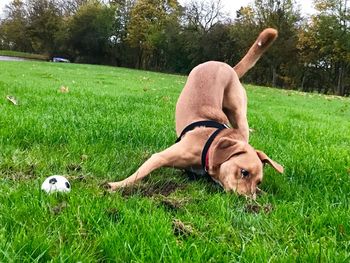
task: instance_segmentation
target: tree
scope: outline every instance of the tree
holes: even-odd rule
[[[133,51],[130,47],[127,42],[127,36],[128,26],[130,22],[131,16],[131,11],[135,3],[135,0],[110,0],[109,2],[111,7],[115,10],[113,25],[113,29],[110,46],[111,47],[110,54],[113,59],[113,63],[119,66],[123,65],[130,66],[134,66],[133,61]]]
[[[63,22],[61,13],[55,1],[53,0],[28,0],[27,4],[28,14],[28,34],[31,40],[32,45],[35,52],[42,53],[46,53],[52,55],[58,48],[56,41],[56,37],[61,28]]]
[[[75,15],[80,8],[82,6],[88,4],[90,0],[56,0],[57,5],[61,11],[64,16],[71,16]]]
[[[0,39],[4,48],[9,49],[20,51],[28,52],[32,52],[32,47],[28,35],[27,25],[27,21],[28,15],[26,10],[26,6],[24,2],[20,0],[15,0],[5,7],[5,17],[1,24],[1,34]]]
[[[320,92],[329,93],[334,93],[340,95],[346,95],[346,77],[349,70],[350,58],[350,50],[349,15],[347,7],[347,0],[316,0],[315,7],[318,13],[312,16],[308,23],[304,25],[304,30],[299,35],[298,47],[304,64],[304,69],[305,73],[303,78],[302,85],[303,89],[316,89]]]
[[[226,61],[232,59],[233,46],[229,47],[233,42],[230,34],[229,21],[223,11],[221,1],[206,0],[204,1],[193,1],[184,6],[184,13],[182,22],[183,26],[183,31],[182,35],[183,41],[183,47],[186,52],[187,61],[186,64],[186,71],[189,72],[192,68],[198,64],[208,60],[219,60]],[[230,55],[226,54],[227,49],[230,49]]]
[[[81,61],[95,63],[100,63],[108,58],[108,49],[111,41],[111,37],[113,34],[114,9],[97,1],[92,1],[87,4],[80,7],[76,14],[72,17],[68,25],[69,35],[67,40],[74,55],[78,61]]]
[[[236,62],[245,55],[252,44],[255,40],[260,31],[253,6],[246,6],[240,8],[237,12],[237,16],[235,20],[235,23],[231,25],[231,34],[235,41],[237,46],[236,55],[237,53],[236,59],[237,58]],[[245,76],[245,80],[254,81],[250,77],[251,75]],[[259,64],[255,67],[259,67],[260,63]]]
[[[244,77],[245,81],[253,82],[259,84],[285,87],[297,85],[293,75],[298,66],[295,62],[297,57],[297,52],[296,48],[298,24],[301,18],[293,0],[283,0],[279,1],[269,0],[255,0],[253,4],[241,8],[237,13],[237,17],[232,27],[232,31],[241,49],[239,53],[241,58],[245,54],[258,35],[264,28],[269,27],[275,28],[280,32],[277,40],[254,68]]]
[[[162,48],[162,44],[166,40],[165,31],[168,24],[178,20],[179,16],[179,5],[177,0],[138,0],[132,9],[130,22],[128,25],[127,40],[131,47],[135,48],[137,50],[138,56],[136,67],[140,68],[145,68],[153,65],[153,68],[158,68],[161,63],[162,56],[161,56],[164,51]]]
[[[348,73],[350,62],[350,34],[349,30],[350,22],[349,18],[348,1],[346,0],[315,0],[315,6],[319,13],[319,14],[313,17],[315,30],[320,30],[318,34],[321,54],[324,59],[329,61],[330,66],[334,71],[334,72],[337,77],[333,92],[339,95],[345,95],[345,84],[344,82],[347,71]]]
[[[277,40],[271,48],[267,56],[264,56],[262,61],[268,63],[272,77],[272,86],[293,86],[296,84],[292,82],[291,83],[290,72],[296,65],[295,60],[297,56],[297,51],[296,46],[297,40],[298,24],[301,19],[300,12],[297,7],[294,0],[282,0],[278,1],[266,0],[255,0],[254,5],[254,9],[256,17],[256,22],[260,32],[264,27],[271,27],[275,28],[280,32]]]
[[[203,1],[193,0],[185,7],[185,22],[189,28],[195,29],[197,31],[207,32],[213,27],[227,18],[224,14],[222,5],[221,0],[207,0]]]

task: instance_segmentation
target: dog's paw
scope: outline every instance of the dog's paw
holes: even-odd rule
[[[112,192],[117,190],[118,189],[122,188],[124,186],[119,182],[109,182],[104,185],[105,189],[107,189],[107,190]]]

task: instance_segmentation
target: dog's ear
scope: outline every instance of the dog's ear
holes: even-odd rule
[[[215,167],[220,165],[226,161],[234,155],[246,152],[246,148],[244,143],[240,141],[232,139],[227,137],[224,137],[219,139],[218,143],[214,146],[212,151],[210,155],[209,156],[209,164],[211,167]]]
[[[284,171],[284,170],[283,166],[282,166],[268,157],[264,152],[257,150],[256,151],[256,152],[258,156],[263,163],[267,163],[271,165],[274,169],[280,173],[283,173]]]

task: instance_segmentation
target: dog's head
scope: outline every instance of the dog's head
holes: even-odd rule
[[[280,173],[283,173],[283,167],[279,164],[272,160],[264,153],[255,149],[247,143],[242,141],[233,139],[228,137],[221,137],[213,147],[213,148],[209,153],[209,173],[215,181],[217,181],[227,191],[234,191],[239,194],[255,198],[257,187],[263,180],[263,165],[266,163],[270,164],[274,169]]]

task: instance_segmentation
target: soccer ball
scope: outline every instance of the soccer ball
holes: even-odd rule
[[[71,186],[68,180],[63,176],[58,175],[54,175],[47,178],[46,178],[41,187],[41,189],[48,193],[57,192],[70,192],[71,188]]]

